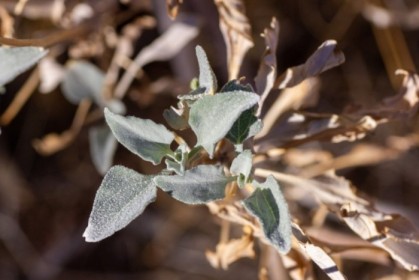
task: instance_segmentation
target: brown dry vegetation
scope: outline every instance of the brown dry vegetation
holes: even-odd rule
[[[374,0],[261,0],[188,0],[178,1],[108,0],[98,1],[20,0],[0,0],[0,44],[12,46],[42,46],[49,49],[48,58],[7,85],[5,94],[0,95],[0,279],[329,279],[341,279],[338,270],[349,279],[419,279],[419,235],[414,226],[419,226],[418,204],[419,172],[418,77],[416,68],[419,64],[419,2],[412,0],[396,1]],[[186,206],[159,192],[157,201],[125,229],[100,243],[86,243],[82,237],[94,197],[102,178],[90,159],[88,129],[103,122],[102,110],[88,100],[75,105],[67,101],[58,86],[61,70],[74,59],[89,60],[107,74],[103,96],[114,96],[123,101],[129,114],[163,123],[162,111],[177,102],[175,96],[189,92],[189,81],[198,74],[194,46],[199,44],[205,49],[221,85],[233,78],[243,77],[263,95],[263,88],[268,94],[261,112],[266,127],[254,140],[257,155],[254,160],[256,176],[265,177],[272,172],[281,185],[293,216],[293,248],[288,255],[282,256],[255,237],[258,230],[240,222],[240,208],[234,204],[213,203],[206,207]],[[163,51],[151,48],[150,62],[138,67],[140,54],[176,22],[185,22],[199,30],[178,49],[185,31],[177,33]],[[142,161],[120,146],[113,161],[146,174],[157,172],[160,168]],[[323,64],[315,59],[318,70],[310,72],[310,65],[304,62],[328,39],[336,40]],[[186,131],[185,140],[194,141]],[[321,263],[326,254],[332,258]]]

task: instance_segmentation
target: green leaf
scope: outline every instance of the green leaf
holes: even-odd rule
[[[226,137],[229,140],[234,144],[241,144],[247,139],[257,134],[262,130],[263,124],[261,120],[257,118],[254,114],[254,109],[252,108],[243,112],[238,119],[237,119],[228,133]]]
[[[7,83],[13,80],[17,76],[27,70],[36,63],[49,52],[43,48],[37,47],[0,47],[0,88]]]
[[[114,112],[121,113],[125,112],[125,106],[119,100],[113,99],[105,99],[102,93],[104,84],[105,76],[103,71],[88,61],[80,60],[78,61],[74,61],[70,63],[61,84],[61,88],[64,95],[68,101],[74,104],[79,104],[84,99],[88,99],[93,101],[100,107],[108,107]]]
[[[260,221],[261,224],[266,237],[278,250],[280,252],[285,254],[291,249],[291,220],[287,204],[280,190],[280,187],[276,181],[272,176],[269,176],[263,184],[253,183],[257,188],[250,197],[243,201],[245,208]]]
[[[207,95],[198,100],[191,106],[189,118],[189,124],[196,135],[198,140],[196,146],[201,145],[209,154],[212,158],[215,144],[228,134],[234,123],[244,111],[251,108],[257,104],[259,97],[257,94],[244,91],[235,91],[233,92],[227,92],[214,95]]]
[[[199,68],[199,87],[201,88],[205,88],[205,92],[211,94],[217,91],[217,81],[215,76],[210,65],[207,57],[205,52],[201,46],[197,46],[196,49],[196,55],[198,60]]]
[[[164,175],[156,176],[154,180],[155,182],[163,191],[168,192],[171,196],[180,201],[189,204],[201,204],[224,198],[226,184],[232,179],[223,175],[222,168],[211,165],[200,165],[192,169],[187,170],[183,176],[177,175]]]
[[[172,154],[170,147],[171,142],[174,140],[174,134],[168,130],[162,125],[157,124],[150,120],[146,120],[134,117],[126,117],[115,114],[105,108],[104,112],[106,120],[114,135],[119,142],[129,150],[143,159],[151,162],[156,165],[161,162],[162,158],[168,154]]]
[[[234,175],[239,177],[237,177],[237,182],[240,188],[244,187],[246,183],[247,183],[252,170],[252,152],[249,150],[245,150],[236,157],[233,161],[230,168],[230,172]]]
[[[236,79],[235,79],[228,82],[224,85],[220,91],[221,92],[239,91],[243,91],[254,92],[254,91],[251,85],[249,84],[244,85],[240,84],[240,81]]]
[[[173,155],[170,155],[165,161],[166,166],[169,171],[172,171],[179,175],[183,176],[185,172],[186,164],[188,160],[188,153],[186,144],[181,144],[176,150]]]
[[[105,174],[112,164],[113,159],[117,146],[117,140],[113,135],[109,127],[105,125],[96,126],[89,129],[89,134],[90,152],[93,163],[96,168],[101,175]]]
[[[134,219],[143,212],[146,206],[155,200],[156,196],[156,187],[153,181],[153,176],[148,176],[140,174],[132,170],[122,166],[113,166],[105,176],[96,194],[92,211],[90,215],[88,225],[83,235],[87,242],[96,242],[110,236],[117,231],[125,227]]]

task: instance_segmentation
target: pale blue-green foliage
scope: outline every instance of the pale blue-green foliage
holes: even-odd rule
[[[110,129],[107,125],[101,125],[99,126],[95,126],[89,129],[89,134],[90,152],[92,160],[96,168],[100,173],[104,175],[111,166],[112,162],[117,146],[117,140],[113,135]]]
[[[27,70],[36,63],[49,52],[43,48],[37,47],[5,47],[1,46],[0,49],[0,88],[7,83],[13,80],[17,76]]]
[[[125,113],[125,106],[119,100],[113,99],[108,99],[104,98],[103,92],[105,77],[105,73],[93,64],[87,61],[80,60],[78,61],[74,61],[70,63],[61,83],[62,92],[68,101],[74,104],[78,104],[85,99],[91,100],[96,103],[100,107],[107,107],[112,111],[118,113]]]
[[[84,99],[90,99],[96,102],[102,103],[101,96],[102,89],[104,85],[105,75],[99,68],[89,62],[81,60],[82,61],[74,61],[70,63],[61,84],[61,88],[63,93],[67,100],[74,104],[78,104]]]
[[[201,204],[216,200],[223,199],[225,192],[225,188],[228,182],[232,179],[224,175],[222,168],[212,165],[200,165],[188,170],[187,170],[183,176],[179,175],[162,175],[156,176],[154,180],[158,187],[167,192],[176,199],[187,204]]]
[[[235,145],[237,151],[241,152],[242,148],[242,143],[247,139],[255,135],[262,130],[262,121],[255,116],[255,108],[250,108],[242,113],[238,119],[234,123],[227,135],[226,138]],[[244,85],[240,84],[238,80],[232,80],[225,84],[222,88],[220,92],[240,91],[255,92],[250,84]]]
[[[252,150],[242,150],[243,143],[262,129],[262,121],[255,116],[255,111],[259,98],[250,85],[242,85],[238,80],[230,81],[217,93],[217,83],[204,51],[199,45],[196,49],[200,71],[199,84],[190,93],[179,98],[178,108],[173,108],[165,111],[164,116],[171,127],[180,130],[190,126],[197,138],[197,144],[191,149],[185,144],[180,144],[174,152],[169,148],[176,136],[165,127],[150,120],[145,120],[134,117],[126,117],[116,114],[105,108],[105,117],[110,129],[117,140],[129,150],[143,159],[158,165],[165,156],[165,167],[160,174],[153,176],[142,175],[121,166],[112,167],[106,175],[98,191],[85,235],[87,241],[98,241],[127,225],[133,219],[144,210],[145,206],[155,199],[157,186],[179,201],[189,204],[203,204],[224,198],[226,185],[235,180],[240,187],[244,187],[247,183],[252,183],[257,188],[243,203],[246,209],[260,220],[267,238],[281,253],[286,253],[290,248],[291,226],[287,205],[277,183],[273,177],[268,177],[265,183],[252,182]],[[225,137],[234,144],[237,155],[230,167],[230,175],[224,175],[223,166],[213,165],[196,165],[204,148],[212,159],[215,145]],[[96,128],[90,133],[93,153],[115,149],[114,148],[108,131]],[[100,157],[93,157],[95,162],[103,169],[109,164],[111,158],[108,153]],[[85,84],[85,89],[90,87]]]
[[[209,154],[211,158],[213,155],[215,144],[227,135],[233,125],[243,112],[255,106],[259,100],[259,96],[255,93],[243,91],[233,91],[204,96],[195,102],[191,107],[189,117],[189,123],[197,138],[197,146],[202,146]]]
[[[269,176],[264,183],[260,184],[255,181],[252,183],[256,188],[252,195],[243,201],[245,208],[259,220],[262,225],[264,233],[267,238],[277,249],[280,253],[287,253],[291,247],[291,220],[287,204],[283,196],[279,186],[274,177]]]
[[[173,154],[168,155],[168,157],[165,161],[166,166],[169,171],[172,171],[179,175],[184,175],[186,166],[188,159],[188,155],[189,153],[186,144],[181,144],[175,151]]]
[[[199,88],[204,88],[206,93],[214,93],[217,89],[217,80],[210,65],[206,54],[202,47],[198,46],[196,48],[196,55],[198,60],[199,70],[199,75],[198,84]]]
[[[165,128],[163,125],[157,124],[151,120],[146,120],[130,116],[131,117],[126,117],[115,114],[105,108],[104,112],[106,120],[114,135],[119,142],[129,150],[143,159],[156,165],[160,163],[163,157],[172,153],[170,145],[174,139],[174,134]]]
[[[234,175],[237,176],[237,182],[239,186],[239,187],[243,188],[248,181],[252,170],[252,157],[253,159],[252,153],[250,150],[246,150],[242,152],[233,160],[233,161],[230,168],[230,172]]]
[[[91,214],[90,214],[88,226],[83,235],[88,242],[97,242],[111,235],[115,232],[125,227],[134,219],[143,212],[146,206],[155,200],[156,196],[156,187],[153,181],[153,176],[148,176],[140,174],[132,170],[122,166],[114,166],[106,174],[96,194]]]

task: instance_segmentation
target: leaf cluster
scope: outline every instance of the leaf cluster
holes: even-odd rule
[[[105,118],[110,130],[119,143],[142,159],[157,165],[164,160],[165,166],[160,173],[152,175],[144,175],[122,166],[114,166],[106,174],[97,192],[87,228],[84,233],[86,241],[93,242],[102,240],[124,227],[144,211],[147,205],[155,200],[158,187],[175,199],[187,204],[203,204],[223,199],[228,185],[236,186],[252,190],[251,195],[242,201],[243,206],[261,223],[267,240],[282,253],[289,252],[291,245],[291,223],[287,205],[282,195],[279,185],[273,177],[268,177],[266,182],[257,182],[253,177],[252,163],[253,155],[252,150],[243,148],[244,142],[250,139],[262,129],[262,122],[255,114],[258,106],[259,98],[250,85],[243,85],[237,80],[230,81],[218,91],[216,79],[203,49],[199,45],[196,49],[200,73],[195,86],[190,93],[179,97],[178,108],[173,107],[165,111],[164,116],[170,126],[175,130],[190,128],[196,136],[197,141],[191,149],[178,135],[161,124],[131,116],[122,116],[107,108],[104,109]],[[224,166],[216,157],[217,145],[226,138],[234,145],[236,156],[230,166]],[[199,157],[209,157],[218,163],[210,165],[200,163]],[[172,150],[172,144],[176,140],[179,144]]]

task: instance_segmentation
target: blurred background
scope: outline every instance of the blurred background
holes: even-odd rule
[[[157,201],[149,206],[143,214],[124,229],[99,243],[86,243],[82,237],[96,192],[103,178],[91,161],[88,129],[94,125],[104,123],[100,108],[94,105],[87,108],[89,113],[75,136],[65,143],[49,141],[47,147],[35,149],[37,143],[52,133],[59,134],[71,129],[83,109],[67,100],[58,85],[47,92],[41,93],[37,85],[60,71],[50,66],[40,77],[32,90],[26,90],[27,102],[14,108],[15,116],[2,119],[0,141],[0,279],[258,279],[258,259],[241,259],[226,270],[212,268],[205,256],[205,251],[214,249],[219,239],[220,221],[210,214],[205,206],[186,206],[159,192]],[[303,63],[325,39],[334,39],[347,58],[344,64],[321,75],[318,101],[312,112],[341,113],[349,107],[369,107],[398,92],[402,80],[393,74],[399,68],[414,71],[419,64],[419,2],[414,0],[394,1],[370,0],[244,0],[244,4],[255,46],[246,54],[239,73],[252,85],[265,48],[264,40],[260,35],[275,16],[278,20],[280,28],[277,54],[278,74],[290,67]],[[57,64],[63,66],[73,59],[85,59],[106,72],[113,58],[119,42],[125,41],[128,46],[126,53],[133,57],[171,27],[175,22],[168,15],[165,1],[120,0],[85,1],[43,0],[11,1],[0,0],[0,23],[2,36],[26,39],[42,39]],[[199,32],[170,58],[146,64],[122,95],[127,114],[164,123],[163,110],[176,103],[176,95],[188,93],[190,80],[198,74],[194,48],[198,44],[204,47],[221,85],[227,81],[226,47],[219,25],[219,17],[215,3],[209,0],[184,0],[176,20],[195,27]],[[388,210],[404,214],[418,226],[419,149],[414,147],[396,158],[372,165],[344,169],[338,172],[352,181],[359,191],[367,194]],[[418,118],[407,121],[386,124],[367,136],[365,142],[383,144],[390,134],[401,136],[418,131]],[[349,279],[377,279],[386,273],[384,267],[355,260],[342,267]],[[161,167],[146,163],[119,145],[113,161],[148,175],[157,172]],[[16,97],[34,73],[32,69],[6,85],[6,92],[0,95],[0,115],[9,110]],[[350,148],[347,144],[327,144],[323,147],[335,155],[341,155]],[[55,150],[49,146],[61,146]]]

